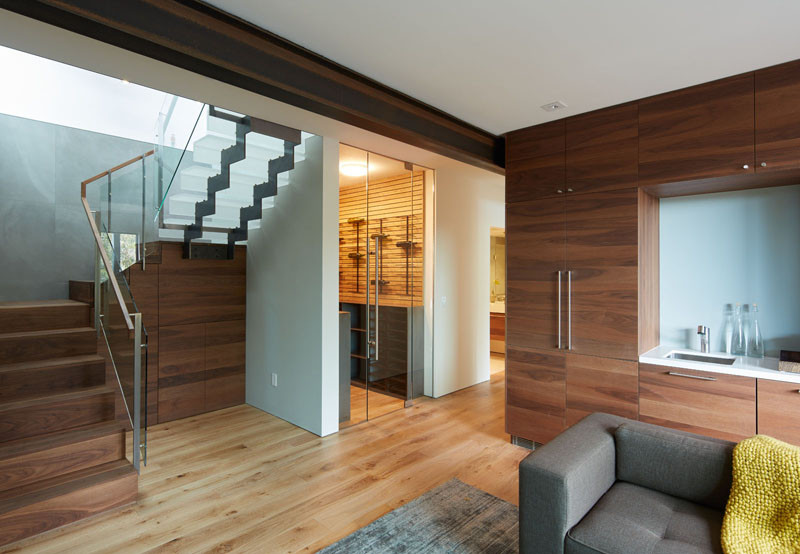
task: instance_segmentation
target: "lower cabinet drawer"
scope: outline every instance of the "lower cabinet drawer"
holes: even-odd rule
[[[800,445],[800,385],[791,383],[759,379],[757,385],[758,409],[758,433],[768,435],[791,444]]]
[[[704,435],[735,441],[754,435],[756,431],[756,379],[656,365],[639,364],[639,420]]]

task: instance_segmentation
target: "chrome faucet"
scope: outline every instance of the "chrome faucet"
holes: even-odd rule
[[[700,351],[704,353],[710,353],[710,343],[711,345],[710,336],[710,331],[709,327],[700,324],[697,328],[697,334],[700,335]]]

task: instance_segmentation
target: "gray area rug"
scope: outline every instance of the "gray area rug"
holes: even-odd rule
[[[518,553],[518,508],[503,500],[466,484],[455,478],[396,509],[334,544],[322,550],[324,554],[397,553]]]

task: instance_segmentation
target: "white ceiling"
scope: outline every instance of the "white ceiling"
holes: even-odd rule
[[[800,57],[800,1],[794,0],[491,0],[407,0],[400,2],[372,0],[211,0],[213,5],[495,134],[759,68]],[[569,107],[555,114],[542,111],[540,105],[559,99]]]

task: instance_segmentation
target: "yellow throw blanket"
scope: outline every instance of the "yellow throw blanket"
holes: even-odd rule
[[[733,455],[733,482],[724,517],[722,529],[722,546],[725,554],[779,554],[800,553],[800,448],[763,435],[757,435],[741,442],[735,447]]]

